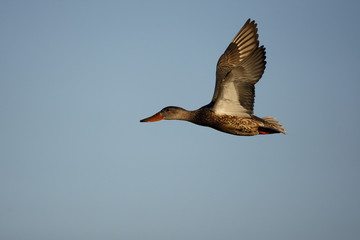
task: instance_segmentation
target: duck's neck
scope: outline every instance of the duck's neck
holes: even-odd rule
[[[198,110],[192,111],[191,111],[183,109],[183,110],[179,116],[178,115],[177,120],[182,120],[192,122],[196,119],[197,111]]]
[[[195,124],[202,125],[206,125],[207,123],[207,115],[208,115],[207,111],[201,108],[200,109],[192,111],[184,110],[183,114],[181,114],[181,117],[177,120],[183,120],[191,122]]]

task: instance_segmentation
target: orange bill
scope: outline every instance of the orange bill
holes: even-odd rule
[[[140,122],[153,122],[162,120],[165,118],[161,115],[160,111],[159,113],[157,113],[154,115],[150,117],[140,120]]]

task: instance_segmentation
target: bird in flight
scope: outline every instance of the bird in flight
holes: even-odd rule
[[[255,85],[263,75],[266,63],[265,49],[264,45],[259,47],[257,23],[248,19],[239,32],[231,42],[219,59],[217,65],[215,90],[212,99],[210,103],[194,111],[189,111],[179,107],[171,106],[165,107],[161,111],[150,117],[140,120],[140,122],[153,122],[163,120],[183,120],[191,122],[198,125],[210,127],[223,132],[236,135],[250,136],[262,134],[286,133],[286,130],[273,118],[269,116],[262,118],[255,116],[253,112],[255,93]]]

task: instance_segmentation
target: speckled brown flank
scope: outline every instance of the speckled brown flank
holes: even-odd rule
[[[228,115],[216,115],[212,110],[205,108],[201,108],[201,109],[190,112],[189,121],[199,125],[206,126],[216,129],[220,131],[236,135],[240,135],[249,136],[258,135],[259,133],[258,129],[261,127],[269,128],[273,129],[273,133],[285,132],[281,125],[277,124],[276,121],[270,122],[265,119],[259,118],[255,116],[251,118],[240,117]]]

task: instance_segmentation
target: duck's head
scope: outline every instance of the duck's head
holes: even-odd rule
[[[164,108],[159,112],[150,117],[140,120],[140,122],[153,122],[163,120],[163,119],[168,120],[188,120],[188,111],[182,108],[173,106],[169,106]]]

